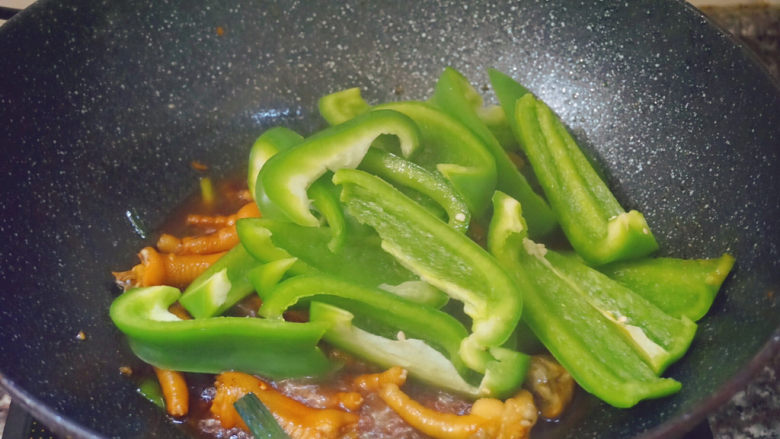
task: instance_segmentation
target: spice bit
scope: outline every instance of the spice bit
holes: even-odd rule
[[[126,376],[131,376],[133,373],[133,371],[131,367],[127,366],[120,366],[119,369],[120,374]]]
[[[76,339],[82,341],[86,339],[86,335],[84,331],[79,331],[76,336]]]
[[[208,165],[196,160],[191,160],[190,165],[194,170],[203,172],[208,170]]]
[[[216,32],[217,36],[223,36],[225,32],[223,27],[219,26],[216,27]]]

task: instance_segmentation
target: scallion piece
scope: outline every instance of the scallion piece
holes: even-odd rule
[[[159,383],[156,379],[145,379],[138,385],[137,391],[148,400],[160,408],[165,410],[165,403]]]
[[[234,403],[234,406],[249,429],[256,439],[270,439],[289,438],[268,409],[257,397],[254,393],[249,393]]]

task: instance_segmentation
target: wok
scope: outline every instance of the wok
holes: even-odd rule
[[[653,228],[664,256],[715,257],[727,250],[737,257],[737,266],[705,319],[687,356],[666,373],[684,383],[680,394],[620,411],[581,394],[562,422],[541,429],[551,437],[668,437],[685,431],[732,394],[778,345],[777,289],[780,282],[780,160],[780,92],[751,56],[689,6],[679,1],[602,2],[593,0],[534,2],[326,2],[121,2],[107,1],[39,2],[10,20],[0,31],[0,139],[3,157],[0,175],[0,286],[0,382],[16,399],[57,432],[80,437],[179,437],[187,434],[139,396],[130,380],[117,373],[120,365],[136,363],[124,339],[112,325],[106,311],[117,293],[110,271],[132,266],[137,249],[149,242],[171,208],[197,187],[191,160],[209,163],[214,176],[226,175],[240,168],[253,139],[269,126],[284,125],[308,134],[322,125],[316,111],[316,99],[327,92],[360,85],[369,101],[427,97],[438,74],[450,64],[479,84],[486,83],[485,69],[492,66],[510,73],[552,106],[603,170],[616,195],[627,208],[641,208]]]

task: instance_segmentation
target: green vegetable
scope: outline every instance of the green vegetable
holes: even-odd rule
[[[378,288],[419,304],[439,309],[446,305],[449,301],[449,297],[441,291],[422,281],[416,280],[410,280],[396,285],[384,284],[380,284]]]
[[[548,200],[573,248],[589,263],[599,265],[615,261],[645,256],[656,250],[658,246],[642,214],[634,210],[625,212],[583,154],[563,124],[546,105],[501,72],[490,70],[490,77],[503,108],[518,140],[529,159]]]
[[[254,143],[250,151],[248,169],[248,176],[247,180],[250,193],[254,198],[256,191],[256,186],[259,173],[265,164],[269,159],[280,151],[289,149],[296,145],[300,144],[305,138],[294,131],[284,127],[275,127],[265,131]]]
[[[503,110],[500,105],[487,105],[476,109],[477,115],[484,125],[488,128],[499,143],[506,151],[517,151],[519,147]]]
[[[293,256],[284,249],[277,246],[272,239],[272,232],[263,226],[253,223],[256,218],[243,218],[236,221],[236,228],[241,244],[250,255],[263,264],[278,260],[294,258]],[[295,261],[289,269],[289,273],[296,274],[311,272],[315,269],[299,259],[295,258]],[[317,232],[325,240],[322,244],[325,248],[330,242],[331,233],[326,230]],[[307,228],[314,230],[319,230],[319,228]],[[276,221],[260,218],[265,221]],[[323,236],[323,232],[328,233]]]
[[[338,192],[329,180],[329,176],[323,176],[312,184],[308,190],[308,194],[311,199],[314,206],[325,218],[331,233],[331,238],[327,245],[329,250],[334,253],[338,253],[343,245],[346,238],[347,226],[343,211],[338,199],[339,197]]]
[[[687,317],[677,318],[669,315],[646,299],[594,269],[574,260],[562,256],[554,251],[544,249],[544,256],[536,252],[535,257],[545,259],[554,270],[559,278],[566,280],[574,291],[586,298],[589,303],[612,321],[622,334],[637,350],[656,373],[661,373],[668,365],[677,360],[687,351],[695,333],[696,325]],[[527,241],[525,246],[530,246],[532,241]]]
[[[429,170],[440,172],[452,185],[465,201],[472,214],[481,215],[489,204],[489,198],[495,186],[496,170],[494,161],[480,138],[476,137],[460,120],[434,106],[421,102],[406,102],[385,103],[373,108],[373,112],[388,109],[400,112],[412,118],[420,129],[422,149],[413,158],[414,162]],[[359,89],[353,88],[327,95],[320,100],[320,112],[327,121],[332,124],[345,121],[360,115],[371,108],[361,97]],[[388,143],[380,138],[376,144],[381,147],[386,147]],[[434,198],[440,205],[442,200]],[[373,168],[370,172],[377,173]]]
[[[343,308],[357,315],[362,327],[373,332],[382,332],[390,336],[396,336],[400,331],[408,337],[422,340],[445,353],[458,370],[465,371],[458,354],[460,343],[469,334],[463,325],[451,316],[434,308],[424,306],[380,289],[364,287],[329,275],[300,275],[281,282],[276,288],[262,293],[263,304],[258,313],[269,319],[281,319],[284,311],[304,299],[312,299]]]
[[[367,153],[360,165],[359,169],[369,172],[397,185],[412,189],[421,194],[427,196],[443,208],[447,215],[448,223],[455,229],[465,233],[468,229],[471,215],[464,199],[440,174],[431,172],[420,166],[386,151],[372,148]]]
[[[526,218],[529,228],[530,237],[538,237],[546,235],[556,227],[557,223],[555,216],[543,198],[533,191],[523,175],[519,171],[497,139],[479,117],[478,109],[482,108],[482,98],[463,75],[448,66],[444,71],[436,84],[432,100],[435,105],[468,128],[479,138],[495,160],[497,172],[497,179],[496,188],[519,200],[525,208]]]
[[[182,320],[167,310],[182,295],[177,288],[165,286],[130,289],[113,301],[110,310],[110,316],[115,325],[128,336],[131,348],[140,359],[159,368],[188,372],[217,373],[228,370],[236,370],[276,378],[322,375],[333,369],[332,365],[316,345],[326,330],[322,324],[312,323],[293,323],[255,318],[231,317],[216,317],[188,320]]]
[[[331,125],[337,125],[347,121],[362,113],[369,111],[370,107],[362,97],[360,88],[356,87],[340,91],[323,96],[318,103],[320,113],[327,122]]]
[[[404,156],[408,156],[417,149],[419,136],[416,126],[408,117],[393,111],[374,111],[355,118],[342,124],[328,128],[306,139],[300,144],[292,148],[279,152],[266,162],[259,174],[256,197],[264,215],[268,206],[260,201],[267,199],[272,208],[281,213],[288,220],[300,225],[315,227],[319,226],[319,221],[309,210],[308,187],[329,170],[357,167],[365,155],[373,140],[382,134],[392,134],[398,136],[401,150]]]
[[[266,260],[266,262],[293,257],[297,259],[291,268],[291,274],[313,273],[318,272],[332,275],[359,285],[376,286],[383,284],[395,285],[418,278],[381,249],[379,239],[374,233],[364,234],[353,232],[348,234],[341,250],[337,253],[330,252],[327,247],[331,234],[326,227],[315,228],[296,225],[292,223],[261,218],[247,218],[237,221],[237,230],[242,243],[251,254],[261,254],[271,246],[283,249],[286,256]]]
[[[383,367],[399,366],[405,368],[411,376],[435,386],[444,388],[477,398],[480,394],[479,389],[465,380],[450,358],[424,341],[408,335],[393,338],[380,336],[353,325],[354,314],[348,311],[332,305],[314,301],[310,307],[310,321],[326,324],[328,328],[323,338],[329,343],[345,351]],[[465,327],[462,336],[466,336]]]
[[[249,272],[247,276],[256,291],[261,297],[274,288],[278,284],[297,262],[297,258],[292,257],[272,261],[261,265]]]
[[[251,194],[255,198],[265,217],[286,218],[267,197],[263,190],[257,191],[257,185],[259,174],[266,162],[280,151],[285,151],[303,142],[304,138],[294,131],[281,127],[275,127],[264,132],[255,142],[250,152],[248,179],[248,186]],[[343,213],[339,205],[338,196],[334,191],[333,185],[327,180],[320,179],[312,183],[308,191],[314,205],[324,217],[328,224],[332,233],[332,238],[328,245],[330,251],[337,251],[343,243],[346,225]]]
[[[180,300],[181,305],[195,318],[204,318],[222,314],[227,310],[252,292],[253,288],[246,276],[249,271],[258,266],[260,262],[246,252],[242,245],[237,245],[218,260],[200,275],[187,287]]]
[[[165,409],[165,401],[159,383],[156,379],[147,378],[142,380],[137,389],[138,393],[145,397],[149,401],[161,409]]]
[[[467,237],[451,228],[384,181],[363,171],[343,169],[335,172],[333,182],[342,186],[342,201],[346,203],[348,212],[358,220],[375,228],[382,240],[381,247],[426,282],[464,303],[464,311],[472,320],[472,334],[461,343],[460,354],[466,364],[474,370],[485,373],[488,362],[496,359],[489,353],[490,348],[501,346],[511,335],[519,319],[522,308],[522,296],[512,280],[488,253]]]
[[[412,158],[414,162],[429,170],[440,172],[463,197],[473,216],[481,216],[489,208],[491,194],[495,188],[496,180],[496,168],[495,161],[481,140],[467,128],[453,118],[432,105],[423,102],[405,101],[384,104],[376,107],[371,112],[392,110],[403,113],[414,121],[419,129],[421,148]]]
[[[694,321],[706,313],[735,260],[728,254],[714,260],[640,259],[658,248],[642,213],[623,209],[553,111],[511,78],[492,69],[489,76],[502,107],[484,107],[482,97],[458,71],[447,67],[438,80],[431,102],[392,102],[371,108],[356,87],[322,97],[319,111],[332,126],[306,139],[285,127],[265,131],[252,146],[247,182],[264,218],[243,218],[235,224],[241,242],[181,292],[168,286],[135,288],[116,298],[109,315],[141,359],[159,368],[212,374],[231,369],[276,378],[325,375],[335,367],[317,347],[320,340],[383,367],[400,366],[421,381],[472,397],[508,397],[518,390],[528,370],[530,357],[515,350],[537,351],[542,343],[584,389],[616,407],[630,407],[641,401],[678,392],[681,383],[659,375],[686,352],[697,330]],[[256,437],[275,437],[283,431],[254,394],[234,404]],[[515,140],[526,154],[551,205],[533,191],[508,154]],[[217,317],[254,290],[261,298],[260,318]],[[554,252],[529,238],[549,235],[558,222],[578,255]],[[284,313],[292,307],[308,307],[310,322],[284,322]],[[487,233],[487,251],[466,235],[467,231],[481,242],[480,229],[488,218],[492,196],[493,214]],[[167,310],[177,299],[196,319],[182,320]],[[144,381],[138,391],[161,405],[160,389]],[[462,303],[444,307],[450,297]]]
[[[407,336],[395,339],[376,335],[353,325],[354,314],[334,306],[314,301],[310,307],[310,317],[312,321],[325,323],[329,326],[323,339],[339,348],[384,367],[400,366],[404,368],[414,377],[429,384],[463,394],[474,398],[487,396],[500,398],[508,396],[517,389],[527,372],[530,359],[524,355],[507,350],[495,350],[503,361],[492,363],[497,367],[489,369],[479,386],[473,385],[464,379],[448,358],[425,341]]]
[[[634,322],[634,316],[655,315],[648,304],[635,303],[614,294],[594,300],[594,291],[580,285],[581,280],[572,277],[555,265],[556,260],[547,257],[550,252],[527,238],[527,228],[523,220],[520,203],[498,191],[494,197],[494,214],[488,234],[488,247],[506,269],[514,275],[515,281],[524,293],[524,309],[523,319],[547,348],[585,390],[616,407],[630,407],[644,399],[661,397],[679,391],[680,383],[672,379],[656,377],[656,371],[646,363],[647,356],[656,352],[657,343],[644,334],[645,327],[654,322]],[[622,312],[629,312],[624,305],[635,306],[630,317],[624,321],[611,309],[600,308],[606,304],[621,306]],[[689,322],[682,327],[691,327]]]
[[[248,393],[233,404],[235,408],[251,432],[255,439],[281,439],[289,437],[277,422],[273,415],[254,393]]]
[[[641,295],[668,314],[679,318],[683,316],[695,321],[704,316],[711,306],[718,291],[734,264],[734,258],[728,254],[724,254],[720,258],[689,260],[670,258],[645,259],[612,263],[598,268],[603,273]]]

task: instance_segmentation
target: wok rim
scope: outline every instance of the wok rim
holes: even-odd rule
[[[780,354],[780,327],[778,325],[754,356],[735,374],[706,397],[697,402],[694,407],[634,437],[634,439],[660,439],[680,437],[691,430],[716,410],[727,403],[738,392],[745,389],[751,380],[771,362],[775,355]],[[58,414],[55,409],[17,385],[0,371],[0,387],[4,388],[12,398],[12,403],[18,404],[37,420],[44,424],[56,434],[70,438],[108,438],[68,417]],[[780,78],[773,77],[758,55],[737,37],[705,15],[702,11],[685,0],[675,0],[676,3],[682,3],[683,9],[702,18],[723,37],[739,48],[740,52],[762,71],[780,96]],[[29,12],[43,7],[47,2],[38,1],[15,14],[4,23],[4,27],[16,26],[25,19]]]

